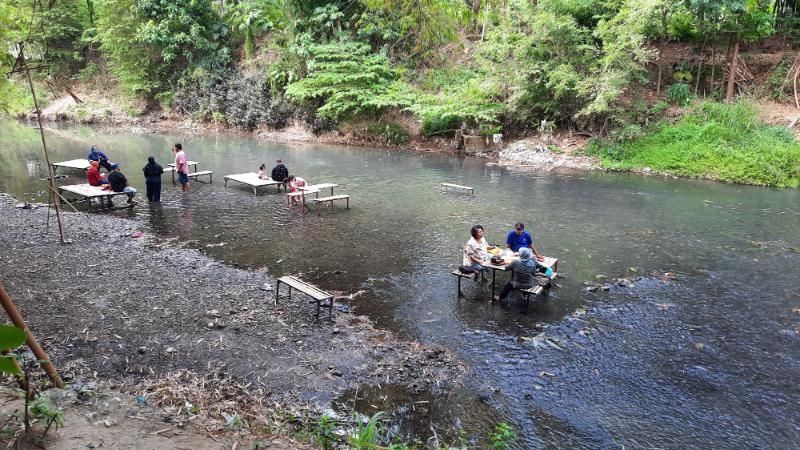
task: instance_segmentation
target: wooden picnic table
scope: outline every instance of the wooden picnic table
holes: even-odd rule
[[[339,186],[338,184],[332,183],[321,183],[319,184],[310,185],[298,187],[298,190],[307,191],[307,193],[311,193],[313,191],[321,191],[319,190],[330,188],[332,197],[334,194],[334,188]]]
[[[175,172],[177,171],[175,167],[175,163],[170,163],[166,165],[169,166],[163,170],[166,172],[171,172],[172,174],[172,180],[173,184],[176,184],[175,177]],[[189,168],[190,172],[197,172],[197,167],[199,163],[195,161],[187,161],[187,167]],[[193,166],[195,167],[192,171],[191,167]]]
[[[54,174],[58,168],[62,167],[75,169],[80,170],[87,170],[90,166],[90,162],[86,159],[74,159],[72,160],[52,163],[53,170]]]
[[[251,187],[255,195],[257,195],[257,187],[266,186],[274,185],[278,186],[278,191],[280,191],[280,186],[283,185],[283,181],[277,181],[270,178],[264,179],[259,178],[257,173],[253,172],[248,172],[250,173],[234,174],[224,176],[224,186],[226,187],[229,180],[235,181],[239,183],[245,184]]]

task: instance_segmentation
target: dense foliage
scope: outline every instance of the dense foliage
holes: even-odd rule
[[[655,126],[653,132],[637,138],[610,143],[597,143],[590,147],[590,152],[601,156],[605,167],[616,170],[641,169],[647,167],[655,171],[686,176],[701,177],[763,185],[794,187],[800,185],[800,145],[789,130],[784,127],[768,126],[759,122],[754,109],[742,102],[729,105],[707,102],[699,105],[677,123],[662,122]]]
[[[408,138],[384,118],[384,112],[413,114],[425,136],[452,136],[457,132],[486,135],[497,133],[523,135],[554,126],[604,136],[638,136],[650,123],[657,105],[688,106],[699,96],[728,100],[749,89],[739,64],[740,47],[779,32],[789,41],[800,36],[800,13],[794,0],[383,0],[356,0],[352,2],[281,0],[0,0],[0,69],[9,74],[23,48],[41,88],[58,97],[79,82],[84,89],[102,83],[105,94],[122,94],[129,100],[146,100],[142,113],[152,108],[170,109],[193,118],[248,129],[261,126],[282,127],[295,119],[322,129],[343,121],[366,119],[380,125],[370,130],[388,142],[405,142]],[[19,74],[0,80],[0,111],[14,113],[31,108]],[[790,61],[775,70],[781,73],[770,96],[785,96],[798,69]],[[671,41],[690,44],[694,54],[685,61],[665,63],[664,46]],[[657,96],[642,107],[642,93],[654,90]]]

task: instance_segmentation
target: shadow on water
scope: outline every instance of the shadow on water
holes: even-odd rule
[[[87,128],[71,128],[49,133],[53,161],[80,158],[91,143],[99,144],[123,169],[134,187],[145,190],[141,169],[150,154],[163,164],[171,161],[171,145],[179,140],[202,170],[214,170],[214,183],[192,183],[192,192],[185,196],[165,177],[161,205],[145,205],[113,215],[133,214],[156,240],[193,247],[230,264],[268,271],[271,275],[298,274],[325,289],[352,295],[354,309],[403,337],[446,346],[471,368],[463,386],[448,386],[441,391],[413,393],[394,387],[360,386],[356,408],[369,415],[384,407],[398,416],[397,433],[426,439],[435,431],[465,429],[466,437],[456,432],[449,441],[483,438],[497,421],[510,422],[520,435],[519,448],[715,447],[720,446],[790,448],[799,441],[800,315],[793,311],[800,299],[797,275],[800,271],[800,192],[618,174],[527,174],[489,166],[479,159],[308,145],[269,144],[239,137],[208,137],[172,134],[133,135]],[[456,299],[456,283],[449,271],[457,265],[471,225],[483,223],[490,243],[503,244],[505,233],[518,221],[525,222],[541,252],[558,257],[562,278],[549,301],[534,304],[528,314],[520,314],[520,304],[492,305],[487,287],[465,283],[466,299]],[[281,157],[292,171],[314,182],[338,182],[337,193],[352,194],[351,209],[325,207],[320,216],[285,206],[285,197],[271,192],[256,196],[246,187],[221,184],[222,175],[254,171]],[[6,121],[0,141],[0,189],[25,200],[46,201],[45,171],[34,129]],[[608,281],[638,273],[645,276],[631,288],[613,287],[609,292],[586,293],[583,281]],[[475,186],[475,196],[438,190],[442,181]],[[71,172],[64,184],[83,182],[82,174]],[[666,272],[679,274],[676,282],[661,281]]]

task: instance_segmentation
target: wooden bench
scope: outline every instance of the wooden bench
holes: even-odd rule
[[[554,272],[550,278],[551,282],[546,286],[540,286],[538,285],[531,288],[525,289],[517,289],[523,296],[526,302],[524,311],[527,312],[528,310],[531,296],[535,297],[549,290],[552,284],[552,280],[558,275]]]
[[[203,176],[208,176],[209,178],[209,183],[213,182],[212,178],[213,172],[214,171],[207,170],[203,170],[205,171],[200,171],[192,173],[187,174],[187,177],[190,178],[194,179],[194,180],[199,182],[198,177]]]
[[[349,201],[350,195],[335,195],[333,196],[310,199],[308,200],[317,203],[317,208],[318,216],[320,213],[320,207],[321,203],[325,202],[329,202],[333,207],[334,202],[338,200],[346,200],[346,208],[349,209]]]
[[[303,208],[304,213],[306,208],[310,210],[306,203],[306,195],[310,194],[314,194],[318,195],[319,191],[315,190],[302,190],[295,192],[290,192],[286,194],[287,200],[287,206],[291,206],[292,199],[296,198],[300,198],[301,203]]]
[[[291,300],[292,289],[295,289],[313,298],[316,302],[316,318],[319,319],[319,317],[321,302],[325,300],[329,300],[329,319],[331,319],[334,302],[334,298],[333,294],[323,291],[318,288],[295,277],[291,276],[283,276],[278,279],[276,285],[275,305],[278,305],[280,287],[282,283],[289,287],[287,298]]]
[[[440,189],[451,188],[458,189],[464,191],[469,191],[471,195],[474,194],[474,188],[472,187],[443,182],[443,183],[440,184]]]
[[[464,296],[461,290],[461,278],[473,278],[480,272],[466,273],[462,272],[458,269],[455,270],[450,273],[457,277],[457,286],[458,298],[463,298]]]

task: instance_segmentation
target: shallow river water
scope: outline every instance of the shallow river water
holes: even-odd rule
[[[442,386],[434,392],[410,393],[395,386],[361,387],[346,399],[368,415],[380,409],[393,412],[400,434],[425,439],[436,433],[453,443],[462,428],[464,439],[486,435],[497,422],[509,422],[519,435],[515,448],[569,447],[574,448],[796,448],[800,443],[800,254],[800,192],[706,182],[599,173],[538,174],[510,171],[473,158],[325,146],[264,143],[245,137],[131,133],[87,128],[65,128],[47,133],[52,162],[84,157],[89,144],[100,145],[144,195],[142,167],[150,154],[163,164],[171,161],[171,144],[182,141],[190,159],[201,162],[199,170],[214,170],[214,183],[192,183],[191,194],[182,195],[165,176],[162,204],[111,213],[141,220],[146,232],[207,252],[210,256],[243,267],[268,270],[271,275],[298,274],[324,288],[353,295],[354,309],[405,338],[445,346],[459,355],[470,371],[465,386]],[[461,249],[473,224],[483,224],[490,242],[500,244],[517,221],[525,223],[541,253],[558,257],[562,278],[547,300],[534,304],[526,315],[517,301],[507,305],[489,304],[489,288],[464,282],[465,299],[457,299],[451,269],[460,262]],[[257,170],[261,163],[271,164],[282,157],[291,171],[315,183],[339,183],[336,193],[351,194],[351,210],[323,208],[321,217],[288,207],[272,187],[256,197],[248,187],[222,184],[223,175]],[[0,189],[21,199],[46,201],[46,172],[37,131],[23,124],[4,122],[0,124]],[[587,292],[584,281],[612,283],[621,276],[636,277],[635,286]],[[475,186],[475,196],[438,190],[442,181]],[[84,182],[81,173],[62,169],[65,184]]]

